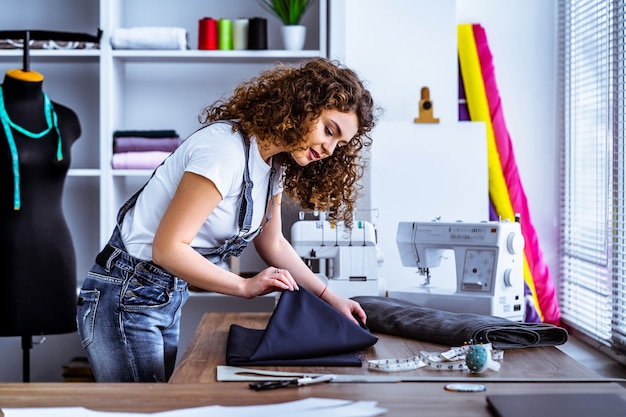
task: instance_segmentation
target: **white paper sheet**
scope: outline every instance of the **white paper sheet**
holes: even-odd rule
[[[138,417],[146,416],[155,417],[257,417],[261,415],[270,415],[274,417],[291,417],[295,415],[299,417],[318,417],[322,414],[326,417],[372,417],[381,415],[386,413],[386,409],[378,407],[376,401],[356,401],[322,398],[308,398],[301,400],[276,404],[241,406],[211,406],[183,409],[154,413],[105,412],[91,410],[81,407],[26,408],[2,408],[5,417]]]
[[[39,416],[56,417],[89,417],[89,411],[80,407],[55,407],[53,408],[2,408],[5,417],[35,417]]]

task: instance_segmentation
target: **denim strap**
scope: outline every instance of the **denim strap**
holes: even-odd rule
[[[249,242],[260,233],[263,227],[262,225],[254,231],[250,232],[252,222],[253,208],[252,191],[253,183],[250,177],[249,164],[250,142],[246,134],[239,129],[237,129],[241,136],[244,143],[245,151],[245,161],[242,196],[239,209],[238,220],[238,233],[218,248],[193,248],[198,252],[207,257],[211,255],[218,255],[221,261],[231,255],[235,256],[239,256],[243,251]],[[125,215],[136,203],[138,197],[152,177],[156,171],[156,168],[150,179],[135,193],[123,204],[118,213],[117,220],[117,226],[120,227]],[[275,174],[275,168],[272,166],[270,173],[266,202],[265,213],[269,213],[266,217],[265,222],[271,220],[273,204],[273,186]],[[235,126],[235,121],[225,120],[214,122],[215,123],[223,122]]]

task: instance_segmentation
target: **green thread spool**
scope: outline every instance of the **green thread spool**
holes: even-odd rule
[[[218,23],[218,49],[223,50],[233,50],[233,43],[231,27],[231,20],[227,19],[220,19]]]

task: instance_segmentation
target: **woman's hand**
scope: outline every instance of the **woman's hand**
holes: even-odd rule
[[[246,286],[245,298],[251,298],[277,291],[290,291],[299,290],[298,284],[289,272],[288,270],[274,267],[268,267],[253,277],[245,280]]]
[[[366,314],[359,303],[353,300],[339,296],[325,289],[322,299],[332,306],[341,313],[358,325],[365,325],[367,318]]]

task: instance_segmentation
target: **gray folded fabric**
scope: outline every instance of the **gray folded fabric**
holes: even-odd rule
[[[456,313],[423,307],[404,300],[373,296],[357,296],[351,298],[360,303],[367,315],[367,325],[371,331],[400,336],[450,346],[460,346],[467,342],[492,343],[493,347],[500,350],[531,347],[557,346],[565,343],[569,338],[566,329],[547,323],[533,323],[515,322],[507,319],[470,313]]]

